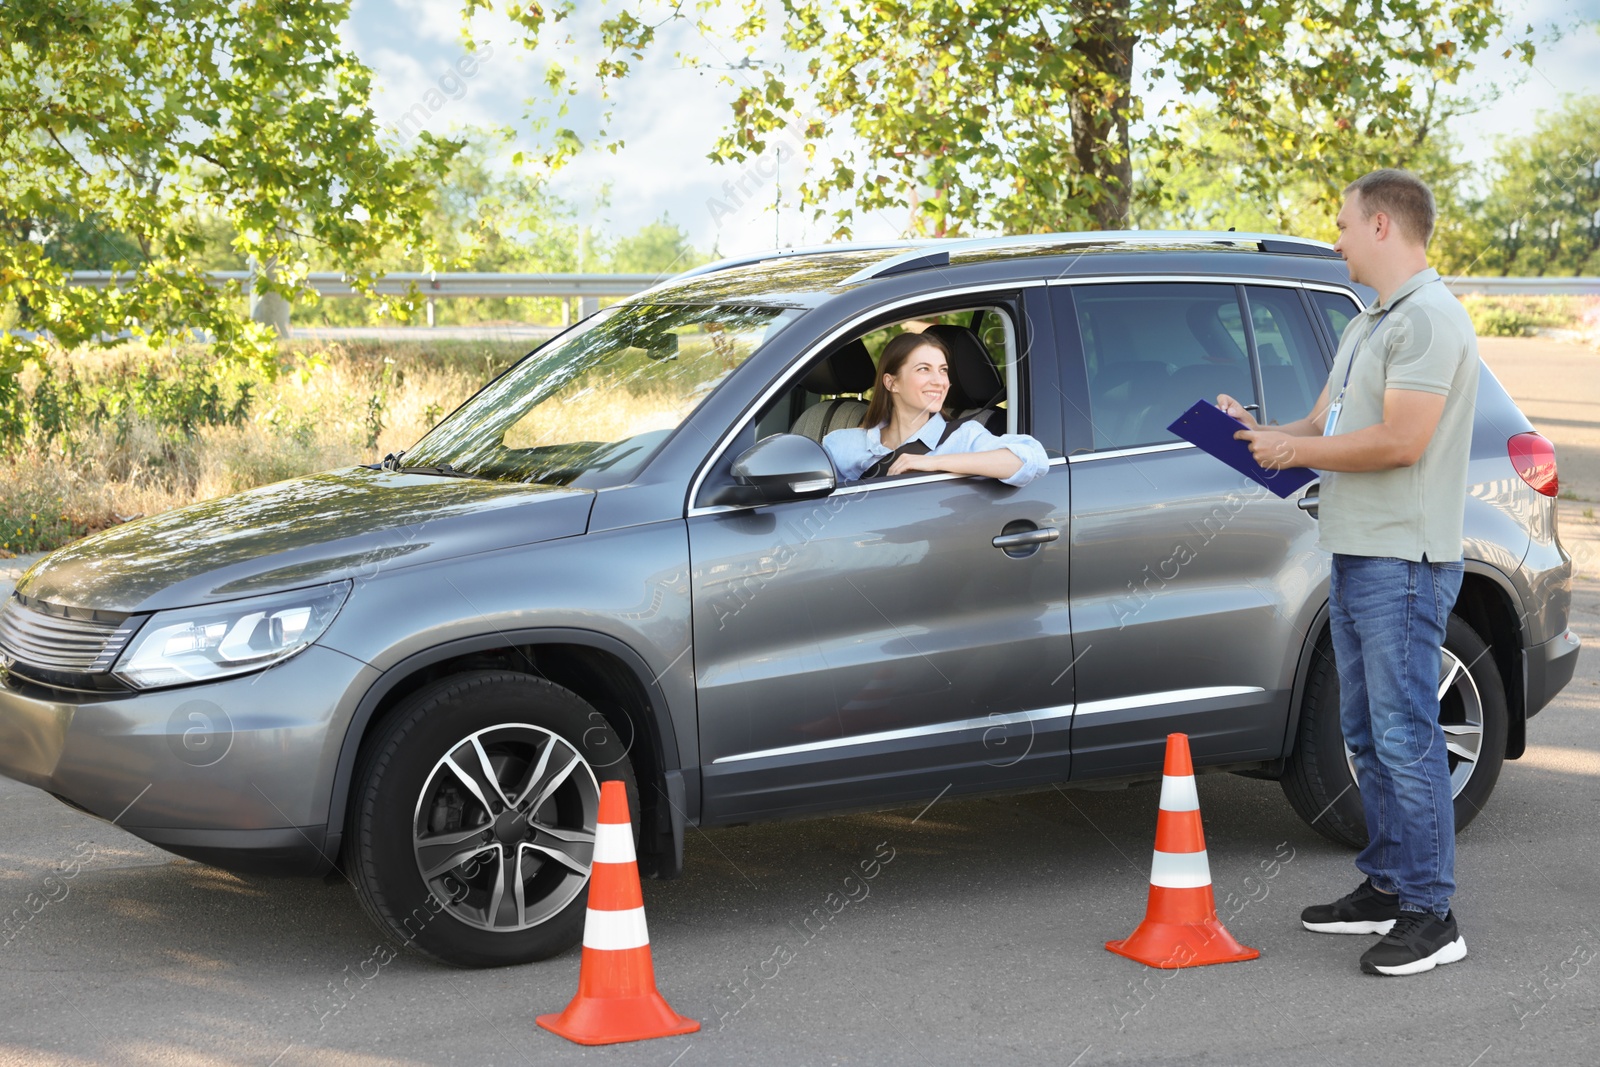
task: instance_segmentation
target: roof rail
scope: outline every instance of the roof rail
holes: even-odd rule
[[[985,238],[948,239],[917,242],[917,246],[861,269],[841,283],[847,284],[909,271],[934,264],[916,262],[929,257],[928,246],[933,246],[952,255],[1033,245],[1048,245],[1063,248],[1112,244],[1170,244],[1178,246],[1211,245],[1249,246],[1258,251],[1336,257],[1332,246],[1320,241],[1290,236],[1229,231],[1192,231],[1130,230],[1126,231],[1090,231],[1070,233],[1013,235]]]

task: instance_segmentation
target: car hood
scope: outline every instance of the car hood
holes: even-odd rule
[[[382,570],[581,534],[586,530],[594,493],[566,488],[405,473],[359,467],[308,476],[185,507],[121,525],[75,542],[40,561],[17,582],[18,593],[59,605],[127,614],[232,599],[349,578],[373,577]]]

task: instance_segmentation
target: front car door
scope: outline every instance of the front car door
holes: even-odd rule
[[[856,806],[881,806],[930,799],[950,787],[962,792],[1067,779],[1072,647],[1068,609],[1068,465],[1057,459],[1047,474],[1019,489],[989,479],[928,475],[843,486],[824,499],[754,507],[692,507],[688,518],[705,821],[713,823]],[[1030,402],[1054,368],[1032,368],[1024,356],[1032,345],[1054,346],[1047,329],[1029,328],[1020,294],[1006,293],[971,298],[1005,317],[1010,419],[1023,432],[1039,429]],[[992,544],[997,535],[1032,528],[1060,530],[1060,539],[1011,554]],[[794,367],[795,382],[821,348]]]

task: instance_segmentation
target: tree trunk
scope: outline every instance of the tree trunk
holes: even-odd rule
[[[1078,39],[1071,48],[1084,60],[1078,76],[1068,90],[1072,145],[1080,176],[1079,192],[1093,199],[1091,209],[1100,230],[1125,229],[1129,215],[1132,184],[1128,117],[1132,101],[1131,90],[1132,58],[1136,39],[1129,23],[1131,0],[1071,0],[1070,9]]]
[[[281,339],[288,339],[290,335],[291,306],[283,296],[274,292],[263,291],[255,285],[253,277],[249,298],[249,312],[251,320],[271,327]],[[253,274],[259,272],[271,279],[273,270],[270,265],[263,268],[252,258],[250,265]]]

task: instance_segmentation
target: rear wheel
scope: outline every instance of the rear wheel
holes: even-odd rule
[[[1457,831],[1468,825],[1488,801],[1503,764],[1507,734],[1508,713],[1502,680],[1488,645],[1461,617],[1450,616],[1443,652],[1439,690],[1440,721],[1445,733]],[[1299,816],[1330,840],[1360,848],[1368,838],[1362,803],[1339,722],[1339,685],[1329,637],[1322,635],[1306,683],[1295,744],[1281,786]]]
[[[601,781],[617,778],[627,785],[631,810],[637,811],[637,789],[621,744],[600,713],[574,693],[540,678],[508,672],[474,672],[443,680],[406,698],[361,754],[349,819],[350,875],[368,915],[404,945],[453,965],[480,967],[522,963],[558,954],[581,940]]]

